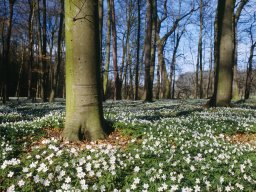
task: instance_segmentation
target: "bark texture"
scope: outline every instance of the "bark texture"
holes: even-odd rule
[[[103,115],[100,91],[101,87],[100,85],[99,40],[98,8],[98,1],[92,0],[82,1],[84,0],[77,0],[75,4],[72,0],[65,0],[65,19],[66,23],[65,27],[66,41],[66,121],[65,128],[63,132],[63,137],[68,140],[72,141],[83,140],[81,139],[94,140],[104,138],[103,123]]]
[[[215,45],[215,59],[216,63],[215,82],[215,88],[213,96],[210,102],[210,106],[218,106],[222,107],[226,106],[230,106],[232,95],[232,91],[233,69],[232,71],[233,63],[233,59],[232,55],[233,51],[233,29],[232,20],[234,8],[234,0],[218,0],[217,21],[217,39]]]
[[[144,88],[144,100],[148,102],[152,102],[153,98],[153,93],[152,88],[153,90],[152,84],[153,86],[152,81],[150,73],[151,63],[151,49],[152,31],[152,10],[153,6],[152,4],[152,0],[147,0],[147,4],[146,23],[146,30],[144,46],[144,59],[145,69]]]

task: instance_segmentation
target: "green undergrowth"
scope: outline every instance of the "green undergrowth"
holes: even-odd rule
[[[46,104],[34,104],[10,105],[0,107],[0,128],[1,132],[0,145],[0,151],[2,155],[0,159],[0,191],[126,191],[242,191],[256,191],[256,148],[253,142],[232,141],[231,137],[238,134],[247,135],[252,135],[256,133],[256,114],[253,103],[245,105],[241,104],[231,108],[219,108],[207,109],[203,107],[205,100],[171,101],[167,100],[150,103],[122,101],[104,103],[105,118],[108,122],[108,126],[113,126],[125,138],[130,138],[122,144],[118,145],[108,140],[99,142],[74,144],[66,142],[61,142],[58,138],[46,137],[45,130],[56,127],[63,128],[64,124],[64,103]],[[122,142],[122,138],[116,138]]]

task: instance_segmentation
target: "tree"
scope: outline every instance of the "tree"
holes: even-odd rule
[[[57,65],[56,69],[54,73],[53,87],[52,88],[50,97],[49,101],[51,102],[54,101],[55,95],[57,95],[58,85],[60,77],[60,73],[62,60],[62,55],[61,51],[62,47],[61,45],[63,40],[63,30],[64,12],[64,0],[60,0],[61,6],[60,14],[59,25],[58,35],[57,44]]]
[[[253,33],[253,29],[255,26],[256,17],[256,13],[254,13],[254,23],[252,23],[248,31],[250,38],[251,45],[250,48],[250,55],[249,55],[247,71],[246,76],[245,90],[245,94],[244,99],[249,99],[252,85],[253,76],[252,71],[253,73],[253,63],[254,51],[256,47],[256,39],[255,41]]]
[[[66,49],[66,124],[63,133],[63,137],[68,140],[72,141],[83,140],[81,139],[94,140],[104,138],[103,123],[103,116],[101,96],[100,91],[101,87],[100,82],[100,65],[99,57],[100,53],[99,38],[98,1],[92,0],[83,1],[79,0],[74,4],[72,0],[65,0],[65,19]]]
[[[233,72],[233,90],[232,95],[233,93],[233,99],[237,100],[238,99],[239,99],[238,81],[238,77],[237,60],[237,27],[242,11],[244,7],[249,1],[250,0],[241,0],[238,4],[235,13],[233,15],[233,39],[234,37],[233,44],[234,42],[233,51],[233,59],[234,63]],[[236,3],[236,0],[235,1]]]
[[[119,100],[122,98],[121,96],[122,82],[119,76],[117,61],[117,37],[116,26],[115,11],[114,0],[110,0],[111,14],[111,20],[112,38],[112,56],[114,71],[114,100]]]
[[[161,97],[164,98],[169,98],[171,97],[170,90],[170,81],[168,77],[164,55],[164,51],[166,44],[166,43],[169,38],[174,32],[181,21],[190,15],[195,11],[198,10],[194,8],[194,7],[184,14],[179,13],[174,20],[173,24],[172,25],[162,37],[160,36],[161,28],[163,23],[168,17],[167,4],[167,0],[165,0],[164,3],[164,8],[163,13],[159,13],[157,17],[157,26],[156,35],[157,41],[156,41],[158,53],[158,63],[160,72],[159,76],[161,77]]]
[[[198,96],[198,90],[199,92],[199,98],[202,99],[203,97],[203,79],[203,71],[202,54],[202,48],[203,30],[203,0],[200,0],[200,32],[198,46],[198,53],[196,71],[196,99]],[[198,85],[199,73],[199,69],[200,71],[200,81]]]
[[[107,0],[107,5],[108,9],[107,14],[108,18],[107,19],[107,28],[106,51],[106,62],[104,67],[103,80],[103,95],[105,100],[107,96],[108,79],[110,59],[110,51],[111,35],[111,13],[110,0]]]
[[[47,28],[46,13],[46,8],[47,10],[46,4],[46,0],[43,0],[43,19],[42,34],[43,38],[42,45],[42,55],[43,71],[42,69],[43,75],[43,100],[44,102],[48,101],[49,91],[49,72],[47,64],[47,36],[46,32]]]
[[[10,48],[12,31],[13,23],[14,3],[15,5],[16,0],[9,0],[9,15],[7,28],[7,32],[6,39],[4,44],[3,57],[3,85],[2,83],[3,88],[2,89],[3,103],[7,103],[6,102],[9,98],[9,80],[10,82],[9,76],[10,70],[9,72],[10,58]]]
[[[138,100],[139,98],[139,71],[140,55],[140,38],[141,22],[141,15],[140,17],[141,11],[141,0],[137,0],[137,17],[138,21],[137,34],[137,40],[136,57],[135,74],[135,89],[134,100]]]
[[[147,0],[147,4],[146,23],[146,31],[144,45],[144,60],[145,68],[144,87],[144,100],[148,102],[152,102],[153,98],[153,88],[152,86],[153,84],[150,73],[151,59],[151,49],[152,31],[152,15],[153,9],[152,0]]]
[[[234,7],[234,0],[219,0],[218,2],[216,27],[217,31],[216,31],[215,54],[215,60],[216,64],[215,69],[215,86],[213,95],[209,103],[210,106],[219,106],[221,107],[226,106],[230,106],[232,95],[232,77],[233,73],[232,69],[233,65],[233,59],[232,55],[233,49],[233,38],[232,23]]]
[[[35,8],[35,1],[33,0],[28,0],[29,6],[30,7],[29,18],[28,22],[29,28],[28,34],[29,40],[29,56],[28,73],[28,98],[32,98],[34,99],[36,97],[35,92],[35,87],[31,85],[35,85],[33,84],[32,83],[33,76],[32,78],[33,73],[34,55],[34,51],[33,46],[34,48],[33,28],[33,24]]]

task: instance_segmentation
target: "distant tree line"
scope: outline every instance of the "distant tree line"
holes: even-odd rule
[[[256,43],[255,31],[256,26],[255,11],[256,3],[248,0],[225,1],[207,0],[192,1],[150,0],[98,0],[99,34],[99,40],[100,52],[98,56],[100,61],[101,92],[103,99],[112,99],[117,100],[124,99],[152,101],[156,99],[195,98],[210,98],[213,94],[216,100],[220,97],[226,97],[223,105],[229,105],[231,99],[249,98],[251,94],[255,94],[255,63],[254,54]],[[65,75],[65,34],[64,0],[1,0],[0,5],[0,35],[0,88],[1,100],[5,103],[9,97],[26,97],[33,100],[39,98],[44,101],[53,101],[57,97],[65,97],[66,92]],[[184,74],[183,71],[189,62],[194,67],[194,72]],[[210,103],[215,106],[218,102],[213,99]],[[80,21],[83,18],[74,18]],[[231,39],[226,39],[227,35]],[[244,50],[245,45],[248,50]]]

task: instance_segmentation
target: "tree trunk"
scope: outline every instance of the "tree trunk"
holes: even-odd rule
[[[208,98],[211,92],[212,95],[212,76],[213,60],[213,46],[212,39],[211,37],[210,45],[210,55],[209,66],[209,70],[208,81],[207,86],[206,97]],[[215,26],[211,25],[212,26],[211,29],[211,36],[213,35],[213,27]],[[212,21],[211,19],[211,23],[212,25]]]
[[[160,72],[161,85],[160,94],[160,98],[170,99],[170,83],[167,72],[166,67],[166,66],[163,53],[164,46],[162,41],[160,40],[159,39],[159,34],[157,34],[158,38],[157,42],[158,60]]]
[[[180,34],[179,29],[178,27],[177,29],[177,35],[175,35],[175,42],[174,49],[172,57],[170,73],[170,86],[169,86],[171,90],[171,99],[174,99],[175,95],[175,80],[176,64],[176,58],[181,38],[183,35],[185,31],[185,27]]]
[[[68,140],[72,141],[83,140],[81,139],[94,140],[104,138],[103,123],[103,115],[100,88],[101,90],[100,81],[100,65],[99,56],[100,52],[99,41],[98,5],[98,1],[92,0],[87,0],[84,4],[83,1],[77,1],[75,5],[72,0],[65,0],[65,15],[66,53],[66,121],[65,128],[63,132],[63,137]],[[84,13],[88,14],[85,19]]]
[[[102,44],[103,28],[103,9],[104,11],[103,7],[104,3],[103,5],[103,0],[98,0],[98,6],[99,22],[99,33],[100,49],[100,66],[102,66]]]
[[[238,81],[238,77],[237,60],[237,53],[238,55],[237,48],[237,25],[241,15],[241,13],[244,7],[249,1],[250,0],[241,0],[239,3],[235,13],[233,15],[233,40],[234,45],[233,48],[233,64],[234,62],[233,71],[233,88],[232,97],[235,101],[236,100],[240,99],[239,94]]]
[[[2,95],[3,93],[3,103],[7,103],[5,102],[9,100],[9,88],[10,81],[9,77],[10,73],[9,69],[10,65],[10,47],[12,30],[13,16],[13,12],[14,4],[16,0],[9,0],[9,23],[7,29],[7,35],[5,43],[5,47],[3,51],[3,90]]]
[[[58,95],[58,86],[60,77],[60,73],[62,60],[62,49],[61,44],[63,40],[63,30],[64,12],[64,0],[60,0],[61,2],[61,8],[59,24],[58,36],[57,45],[57,65],[56,69],[54,73],[54,77],[53,88],[52,88],[50,97],[49,101],[52,102],[53,102],[56,95]]]
[[[232,79],[233,71],[232,73],[233,61],[232,53],[233,51],[233,41],[232,20],[234,8],[234,0],[228,0],[224,1],[222,0],[218,0],[217,23],[217,35],[215,59],[216,61],[215,88],[215,92],[209,106],[219,106],[221,107],[226,106],[230,106],[232,95]]]
[[[40,4],[40,0],[37,0],[37,68],[32,76],[32,79],[34,74],[35,76],[35,80],[32,80],[32,85],[30,86],[37,88],[35,89],[36,95],[36,97],[42,98],[43,96],[43,91],[42,86],[43,88],[42,81],[43,68],[42,65],[42,32],[41,21]]]
[[[114,71],[114,100],[121,100],[122,97],[121,96],[122,82],[119,76],[117,61],[117,35],[116,30],[115,15],[115,11],[114,0],[110,0],[111,12],[111,19],[112,37],[112,55]]]
[[[253,60],[254,54],[254,50],[256,46],[256,42],[253,43],[253,41],[250,49],[250,57],[249,55],[248,65],[246,78],[245,93],[245,98],[243,99],[249,99],[251,90],[253,76],[252,78],[252,74]]]
[[[135,95],[134,100],[138,100],[139,98],[139,73],[140,57],[140,38],[141,22],[141,18],[140,14],[141,10],[141,5],[140,7],[141,0],[137,0],[137,14],[138,20],[137,37],[137,43],[136,58],[135,75]]]
[[[49,89],[49,73],[47,61],[47,37],[46,30],[47,30],[46,12],[47,7],[46,6],[46,0],[43,0],[43,24],[42,29],[43,33],[42,34],[43,39],[42,44],[42,54],[43,74],[43,100],[44,102],[48,101],[49,93],[48,95]]]
[[[203,97],[203,70],[202,53],[202,47],[203,31],[203,24],[204,26],[203,19],[203,0],[200,0],[200,31],[198,47],[199,55],[198,53],[199,57],[199,63],[200,75],[199,92],[199,98],[202,99]]]
[[[146,27],[146,31],[144,45],[144,50],[145,48],[144,55],[145,72],[144,87],[144,100],[147,102],[152,102],[153,100],[153,90],[152,83],[153,83],[150,75],[151,59],[151,52],[152,28],[152,8],[153,8],[152,4],[152,0],[147,0],[147,6],[146,21],[147,25]]]
[[[20,92],[21,77],[22,75],[24,64],[24,56],[25,48],[24,43],[22,40],[21,49],[21,60],[19,72],[17,86],[16,85],[16,89],[15,98],[16,96],[18,101],[19,100]]]
[[[107,27],[107,31],[106,48],[106,61],[104,69],[103,79],[103,83],[104,99],[108,98],[107,97],[108,80],[109,72],[110,56],[110,51],[111,35],[111,13],[110,0],[107,1],[108,8],[108,12],[107,15],[108,13]]]
[[[29,35],[28,33],[29,41],[29,56],[28,73],[28,98],[35,97],[34,92],[34,87],[31,86],[32,79],[32,75],[34,59],[34,52],[33,48],[34,46],[33,29],[34,12],[35,6],[35,2],[30,0],[28,0],[28,2],[30,7],[29,20],[28,22],[29,26]]]

